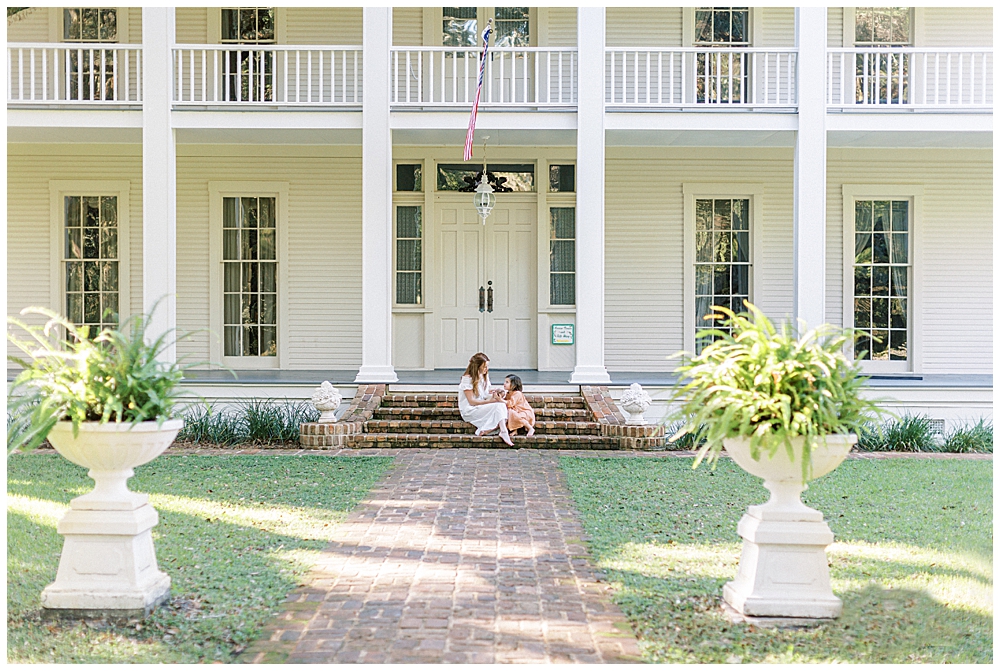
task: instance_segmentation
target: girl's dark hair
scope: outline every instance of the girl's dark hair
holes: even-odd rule
[[[478,394],[478,387],[482,378],[481,371],[482,364],[489,361],[488,356],[481,352],[472,355],[464,375],[470,376],[473,389],[473,395]]]
[[[506,375],[506,379],[510,381],[512,391],[518,391],[523,392],[523,388],[521,380],[518,375],[512,374]]]

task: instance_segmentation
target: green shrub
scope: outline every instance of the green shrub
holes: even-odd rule
[[[684,426],[684,422],[680,421],[676,421],[669,424],[665,427],[665,433],[667,440],[665,449],[669,451],[696,450],[701,444],[696,437],[696,432],[690,432],[682,434],[674,441],[669,440],[678,433]]]
[[[898,420],[886,423],[882,428],[886,449],[899,452],[934,452],[939,451],[935,436],[936,432],[932,421],[929,417],[920,415],[916,416],[906,414]]]
[[[942,446],[942,451],[953,453],[993,453],[993,430],[992,423],[981,418],[977,424],[958,427],[948,434]]]
[[[271,399],[247,399],[233,406],[218,408],[210,404],[189,407],[185,415],[185,427],[178,436],[178,440],[196,443],[206,443],[222,445],[249,444],[275,444],[298,441],[300,424],[315,421],[319,413],[307,402],[276,401]]]
[[[27,308],[20,314],[39,314],[49,318],[43,326],[27,324],[16,318],[8,317],[9,323],[27,332],[31,340],[23,340],[8,331],[7,337],[26,357],[8,356],[8,360],[23,367],[9,388],[7,453],[17,448],[27,450],[38,446],[58,421],[71,420],[75,433],[83,422],[122,422],[135,423],[153,420],[161,422],[173,417],[178,393],[176,388],[185,367],[157,360],[168,345],[167,332],[147,342],[146,334],[152,314],[132,316],[120,329],[104,329],[92,337],[89,326],[77,326],[56,313],[44,308]]]

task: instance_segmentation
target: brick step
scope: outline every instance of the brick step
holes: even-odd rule
[[[431,434],[461,434],[474,435],[475,427],[469,423],[459,420],[393,420],[371,420],[365,423],[364,427],[365,433],[402,433],[426,435]],[[553,421],[536,421],[536,434],[543,435],[588,435],[597,436],[601,435],[600,424],[592,422]]]
[[[388,394],[382,397],[381,407],[438,407],[442,408],[457,407],[457,392],[448,394]],[[532,394],[526,394],[526,399],[533,408],[551,408],[586,409],[586,404],[582,396],[555,396]]]
[[[507,448],[506,444],[497,436],[480,436],[457,434],[366,433],[352,438],[351,447],[359,448]],[[580,435],[536,435],[532,437],[518,436],[513,437],[514,448],[551,449],[601,449],[614,450],[619,448],[615,439],[600,436]]]
[[[461,416],[458,407],[386,407],[382,406],[375,410],[373,417],[377,419],[392,420],[421,420],[425,419],[444,420],[460,420]],[[586,421],[590,419],[588,410],[576,408],[534,408],[536,419],[540,420],[569,421]]]

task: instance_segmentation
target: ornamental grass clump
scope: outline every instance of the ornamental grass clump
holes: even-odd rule
[[[683,426],[669,439],[674,442],[689,433],[702,442],[694,467],[706,458],[713,464],[723,447],[723,440],[733,438],[749,439],[752,459],[759,461],[763,452],[771,459],[782,446],[794,462],[793,438],[803,437],[803,479],[808,479],[811,449],[828,434],[849,434],[881,414],[875,403],[860,396],[865,380],[859,365],[848,360],[842,351],[854,338],[853,332],[823,324],[799,337],[794,327],[786,323],[778,330],[757,307],[745,301],[749,313],[738,314],[717,305],[711,308],[721,314],[711,315],[732,333],[717,329],[701,330],[698,339],[715,339],[693,357],[682,353],[681,383],[672,400],[679,407],[670,419],[683,421]]]
[[[8,331],[8,338],[25,356],[8,356],[8,360],[23,367],[9,388],[7,449],[9,453],[15,449],[30,450],[39,445],[58,421],[72,421],[75,436],[82,422],[121,422],[134,423],[155,420],[161,423],[172,418],[178,393],[176,386],[183,376],[183,366],[156,360],[168,344],[166,333],[148,342],[145,338],[151,315],[136,315],[129,319],[121,330],[105,328],[92,337],[88,326],[78,326],[52,311],[44,308],[27,308],[20,314],[39,314],[48,318],[44,325],[29,325],[16,318],[8,318],[9,323],[27,332],[31,339],[23,340]]]

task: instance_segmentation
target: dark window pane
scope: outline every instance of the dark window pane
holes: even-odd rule
[[[258,224],[258,215],[257,198],[251,197],[244,197],[242,200],[242,226],[245,228],[257,228]]]
[[[241,326],[225,326],[225,356],[240,356],[242,352],[240,341]]]
[[[101,264],[101,290],[106,291],[117,292],[119,288],[118,262],[114,261],[103,261]]]
[[[66,295],[67,309],[67,318],[75,324],[83,324],[83,295],[79,293],[71,293]]]
[[[906,267],[894,267],[892,270],[892,296],[907,296],[908,270]]]
[[[100,323],[100,293],[86,293],[84,296],[84,319],[85,323],[92,324]]]
[[[442,45],[456,47],[477,46],[478,41],[476,7],[444,7],[442,11]]]
[[[749,231],[749,200],[734,200],[732,203],[732,227],[734,230],[745,231]]]
[[[241,233],[241,241],[242,245],[241,256],[241,260],[255,260],[258,258],[257,235],[257,230],[253,229],[244,229]]]
[[[554,305],[571,305],[575,304],[575,274],[571,273],[554,273],[550,275],[550,303]]]
[[[64,201],[65,217],[65,225],[69,227],[77,227],[82,225],[81,220],[81,198],[73,196],[71,197],[67,196]]]
[[[276,327],[272,326],[262,326],[260,329],[260,356],[276,356]]]
[[[111,325],[117,324],[118,320],[118,293],[103,293],[101,296],[101,318],[103,323]]]
[[[731,242],[732,234],[728,232],[717,232],[713,234],[714,250],[714,261],[721,263],[729,263],[731,260]]]
[[[575,271],[575,240],[552,240],[550,243],[550,272],[571,272]]]
[[[748,10],[734,10],[732,12],[732,25],[731,34],[732,42],[737,43],[748,42],[747,22],[748,24]]]
[[[871,360],[871,339],[866,335],[861,335],[856,342],[855,347],[855,358],[858,360]]]
[[[733,235],[733,262],[744,263],[749,261],[749,232],[738,232]]]
[[[238,8],[221,9],[222,39],[226,41],[237,41],[239,38]]]
[[[571,239],[575,238],[575,208],[550,208],[551,225],[550,232],[551,237],[557,239]]]
[[[111,196],[106,196],[100,198],[101,218],[101,225],[113,227],[117,225],[117,197]]]
[[[402,271],[417,271],[421,270],[421,240],[417,239],[411,240],[397,240],[396,269]]]
[[[854,305],[854,328],[869,328],[871,325],[871,298],[855,298]]]
[[[83,228],[83,246],[84,258],[91,259],[95,259],[99,258],[99,233],[100,229],[96,228]]]
[[[887,296],[889,293],[889,268],[886,266],[872,266],[872,294],[875,295]]]
[[[695,328],[697,330],[710,327],[708,323],[704,318],[711,313],[712,300],[710,296],[696,297],[696,321]]]
[[[276,260],[276,230],[272,228],[259,230],[259,242],[260,258],[263,260]]]
[[[497,177],[505,178],[504,186],[511,188],[514,192],[534,192],[534,164],[488,164],[487,169]],[[473,179],[480,171],[481,167],[472,168],[464,164],[438,164],[438,190],[447,191],[457,191],[468,186],[464,178],[468,176]]]
[[[418,192],[422,191],[422,166],[418,164],[397,164],[396,177],[396,189],[400,192]]]
[[[117,228],[106,228],[100,228],[100,257],[106,259],[113,259],[117,258],[118,254]]]
[[[268,228],[273,229],[275,226],[275,198],[259,198],[259,211],[258,222],[260,228]]]
[[[85,41],[96,41],[99,37],[98,21],[99,17],[99,11],[95,8],[84,8],[82,11],[82,39]]]
[[[254,292],[258,291],[258,268],[259,264],[255,263],[242,263],[242,292]]]
[[[64,39],[69,40],[78,40],[82,39],[81,29],[82,31],[81,9],[77,8],[71,9],[64,9],[63,21],[64,33]]]
[[[730,12],[718,9],[714,11],[713,41],[719,43],[725,43],[730,41],[731,32],[730,27]]]
[[[727,199],[717,199],[714,203],[714,228],[717,230],[724,230],[731,229],[732,225],[732,201]]]
[[[99,291],[100,287],[100,270],[98,262],[94,261],[95,262],[84,262],[84,291]]]
[[[891,330],[889,338],[889,356],[890,360],[901,360],[905,361],[907,358],[907,330]]]
[[[872,13],[875,8],[857,8],[855,17],[856,21],[855,32],[855,41],[861,43],[870,43],[872,40]]]
[[[223,229],[223,260],[239,260],[239,229]]]
[[[696,234],[696,262],[710,262],[713,260],[712,233],[707,231],[698,231]]]
[[[892,219],[891,226],[893,231],[908,231],[908,201],[892,201]]]
[[[729,266],[714,266],[714,293],[717,295],[727,295],[731,293],[731,288]]]
[[[396,302],[399,304],[421,304],[421,274],[414,272],[399,272],[396,276]]]
[[[227,197],[223,199],[223,228],[237,228],[240,226],[239,203],[239,199],[235,198]]]
[[[749,296],[749,266],[745,265],[736,265],[732,267],[732,293],[739,296]],[[738,304],[742,311],[742,299],[738,299]]]
[[[260,320],[261,324],[265,324],[276,325],[276,305],[277,299],[275,294],[262,294],[260,298]]]
[[[247,325],[242,327],[243,345],[242,351],[244,356],[259,356],[258,342],[259,328],[256,326],[251,326]]]
[[[65,249],[66,258],[82,258],[83,251],[82,248],[82,228],[66,228],[66,251]]]
[[[888,231],[890,226],[890,205],[889,201],[873,201],[873,230],[877,232],[882,231]]]
[[[575,165],[569,164],[567,165],[550,165],[550,191],[555,192],[575,192]]]
[[[67,291],[75,292],[79,292],[83,290],[83,264],[80,262],[68,262],[66,265],[66,285]]]
[[[224,298],[224,323],[230,325],[237,325],[241,323],[240,314],[240,298],[239,294],[226,294]]]
[[[712,200],[696,200],[696,230],[709,230],[712,226]]]
[[[855,263],[862,264],[870,264],[872,261],[872,235],[868,233],[855,234],[856,243],[855,246]]]
[[[224,263],[224,292],[238,292],[240,289],[240,267],[238,263]]]
[[[871,294],[871,267],[865,266],[857,266],[855,269],[855,296],[866,296]]]
[[[100,198],[96,197],[84,197],[82,200],[82,208],[83,226],[96,227],[100,225]]]
[[[872,333],[873,338],[872,347],[872,360],[888,360],[888,331],[884,330],[873,330]]]
[[[856,201],[855,226],[856,231],[860,232],[872,230],[872,205],[871,201]]]
[[[695,291],[696,295],[700,295],[704,296],[711,295],[714,284],[712,266],[708,265],[699,265],[695,267],[696,277],[696,284]]]
[[[695,30],[696,42],[712,42],[712,10],[697,9],[695,19]]]
[[[892,298],[890,302],[890,327],[896,329],[907,329],[907,324],[906,299]]]
[[[873,263],[889,263],[888,241],[886,233],[881,233],[877,232],[873,234]]]
[[[874,328],[888,328],[889,320],[889,306],[888,299],[883,297],[874,297],[872,300],[872,324]]]
[[[246,294],[242,296],[241,313],[241,320],[244,325],[258,324],[258,294]]]
[[[262,263],[260,266],[260,291],[272,293],[276,293],[276,275],[277,265],[274,263]]]
[[[422,234],[422,227],[421,214],[422,210],[420,206],[398,206],[396,210],[397,234],[397,238],[420,238]]]
[[[906,264],[908,261],[908,233],[894,233],[892,236],[892,248],[891,261],[895,264]]]

